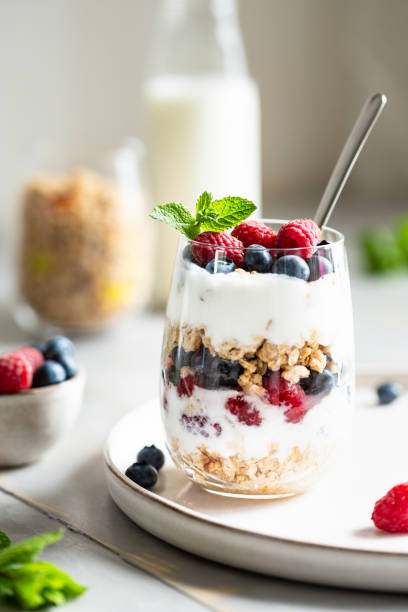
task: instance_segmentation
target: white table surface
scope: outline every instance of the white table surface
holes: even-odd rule
[[[176,611],[208,609],[221,611],[274,610],[281,612],[304,610],[407,610],[408,596],[391,595],[337,590],[283,581],[240,571],[197,558],[172,547],[147,534],[127,519],[110,499],[105,486],[101,451],[104,440],[115,422],[130,409],[150,399],[157,390],[162,324],[162,315],[137,315],[131,314],[118,323],[115,328],[105,334],[79,339],[76,343],[79,362],[88,370],[88,380],[82,414],[73,432],[38,464],[18,469],[0,471],[0,527],[16,539],[54,528],[62,523],[68,527],[65,539],[47,550],[46,557],[71,573],[79,582],[89,586],[88,593],[68,606],[79,612],[113,610],[140,611],[157,610]],[[407,277],[384,280],[380,290],[375,281],[355,275],[353,282],[354,307],[356,315],[357,362],[360,367],[388,368],[407,364],[408,327],[405,322],[408,299]],[[7,307],[0,308],[0,350],[29,341],[12,323]]]

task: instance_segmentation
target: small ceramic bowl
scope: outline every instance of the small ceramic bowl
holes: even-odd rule
[[[85,381],[85,372],[81,369],[76,376],[68,380],[58,384],[31,389],[20,393],[0,395],[0,467],[8,467],[26,464],[36,461],[48,450],[52,448],[72,427],[80,411]]]

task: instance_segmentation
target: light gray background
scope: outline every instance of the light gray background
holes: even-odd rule
[[[268,214],[279,215],[287,201],[317,198],[353,121],[365,97],[374,90],[383,90],[389,97],[389,105],[374,132],[345,192],[345,198],[364,199],[366,215],[374,201],[406,200],[407,191],[408,125],[406,119],[406,102],[408,95],[408,73],[406,69],[408,3],[404,0],[239,0],[241,19],[251,72],[259,83],[263,113],[262,118],[264,200]],[[0,72],[1,76],[0,149],[0,166],[2,170],[0,218],[9,218],[23,170],[32,163],[31,149],[39,139],[49,138],[59,147],[73,146],[85,153],[97,147],[110,147],[127,135],[143,135],[141,88],[156,13],[161,0],[3,0],[0,4]]]

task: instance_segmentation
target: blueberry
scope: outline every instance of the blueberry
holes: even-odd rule
[[[327,246],[331,244],[330,242],[326,240],[323,240],[319,242],[317,246]]]
[[[309,281],[313,281],[317,280],[322,277],[333,272],[333,267],[331,262],[325,257],[317,255],[314,255],[307,260],[310,271]]]
[[[377,387],[377,392],[379,403],[382,405],[390,404],[391,403],[400,396],[402,392],[402,388],[400,384],[393,382],[385,382]]]
[[[164,466],[165,458],[163,452],[159,449],[153,445],[149,446],[145,446],[137,455],[137,461],[151,465],[158,471]]]
[[[194,263],[197,263],[192,253],[191,245],[189,244],[185,246],[182,252],[182,258],[186,261]]]
[[[194,352],[189,352],[185,351],[181,346],[177,346],[172,350],[171,355],[172,361],[172,365],[170,369],[170,373],[169,380],[174,384],[178,385],[180,378],[180,372],[181,368],[186,366],[190,366],[190,362]]]
[[[43,363],[35,372],[32,385],[34,387],[41,387],[55,384],[63,382],[66,378],[66,374],[64,369],[62,365],[57,362],[52,360],[48,360]]]
[[[303,258],[293,255],[287,255],[281,257],[275,261],[273,265],[272,272],[278,274],[283,274],[305,280],[306,282],[309,278],[310,272],[308,265]]]
[[[262,273],[265,273],[270,271],[272,261],[272,257],[269,251],[264,247],[260,245],[254,244],[247,248],[244,256],[244,260],[245,266],[248,271],[254,271]]]
[[[29,346],[36,349],[42,353],[43,354],[44,354],[46,345],[45,343],[31,343]]]
[[[64,355],[65,356],[74,356],[74,346],[72,342],[67,337],[63,336],[56,336],[50,340],[46,344],[44,354],[45,359],[49,359],[53,360],[57,358],[56,357]]]
[[[334,385],[334,379],[332,374],[327,368],[321,373],[311,370],[310,371],[309,377],[300,379],[300,384],[303,389],[307,395],[328,394]]]
[[[230,387],[235,388],[238,384],[238,378],[243,372],[242,366],[236,361],[232,361],[220,358],[221,357],[211,355],[210,351],[203,347],[195,353],[191,360],[190,365],[196,375],[197,385],[207,389],[217,389],[221,387]]]
[[[230,260],[226,258],[215,258],[209,262],[204,268],[211,274],[220,273],[227,274],[234,271],[236,267],[234,263]]]
[[[77,369],[75,361],[73,357],[67,355],[57,356],[56,361],[61,364],[65,371],[66,377],[66,379],[70,379],[76,376],[77,372]]]
[[[153,466],[143,462],[137,462],[130,465],[127,469],[125,473],[127,477],[137,484],[144,488],[148,489],[152,488],[157,481],[158,476],[158,472]]]

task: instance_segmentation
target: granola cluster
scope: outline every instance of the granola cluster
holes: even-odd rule
[[[233,342],[225,342],[215,349],[204,328],[199,329],[186,324],[174,324],[168,326],[168,330],[166,346],[166,354],[170,354],[175,347],[181,346],[185,352],[198,351],[202,345],[214,355],[233,361],[237,361],[244,369],[238,380],[239,386],[248,394],[254,393],[260,395],[265,392],[261,382],[268,369],[273,372],[280,371],[282,378],[291,383],[297,383],[303,378],[309,377],[311,369],[321,374],[326,367],[333,373],[338,372],[338,366],[332,359],[330,353],[330,347],[320,344],[316,339],[316,334],[312,334],[311,338],[301,345],[273,344],[264,338],[257,338],[252,345],[239,345]]]
[[[179,467],[190,472],[193,479],[209,488],[213,485],[215,490],[220,490],[220,483],[223,491],[227,493],[229,484],[233,493],[239,491],[243,494],[270,495],[280,495],[291,494],[302,491],[319,476],[322,463],[322,457],[317,455],[309,446],[302,452],[298,446],[294,446],[290,454],[282,460],[278,458],[276,445],[270,444],[268,456],[257,458],[245,458],[238,454],[226,456],[211,451],[203,444],[190,453],[182,453],[179,448],[178,439],[173,439],[172,444],[172,455],[174,460]]]
[[[20,282],[22,295],[38,314],[48,320],[67,327],[80,328],[97,326],[136,301],[142,305],[147,298],[149,289],[149,275],[144,265],[146,236],[144,222],[132,214],[125,216],[117,184],[89,171],[78,171],[64,177],[46,177],[34,179],[27,184],[24,192],[20,262]]]

